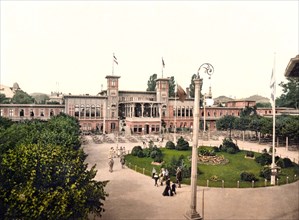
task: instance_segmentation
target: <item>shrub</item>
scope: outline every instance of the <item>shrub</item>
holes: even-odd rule
[[[259,176],[264,178],[268,180],[272,179],[271,178],[271,168],[266,166],[264,167],[260,170],[260,175]]]
[[[142,152],[142,147],[140,146],[135,146],[134,148],[133,146],[131,153],[133,156],[137,156],[140,151]]]
[[[256,181],[258,180],[253,173],[244,171],[244,173],[243,171],[240,175],[241,180],[244,181],[249,181],[251,182],[252,180]]]
[[[285,168],[291,167],[295,166],[294,165],[290,159],[288,158],[283,158],[284,164],[285,164]]]
[[[154,157],[154,162],[156,162],[161,163],[163,160],[163,155],[161,154],[156,154],[155,159]]]
[[[240,151],[238,146],[232,141],[233,140],[229,138],[225,138],[224,140],[223,138],[223,142],[222,145],[219,146],[219,150],[224,152],[228,152],[229,153],[234,154]]]
[[[175,149],[175,145],[172,141],[168,141],[165,146],[166,149]]]
[[[178,150],[189,150],[189,143],[186,141],[185,141],[183,137],[180,137],[177,142],[177,144],[175,148]]]
[[[214,150],[212,151],[216,152],[220,152],[220,149],[217,147],[215,146],[211,148]]]
[[[234,154],[238,152],[234,149],[235,148],[230,147],[228,148],[227,148],[226,152],[230,154]]]
[[[247,151],[246,153],[246,157],[252,157],[253,159],[254,155],[254,152],[250,151]]]
[[[263,166],[266,165],[268,165],[272,163],[272,157],[271,155],[267,153],[264,153],[259,156],[255,158],[255,161]]]
[[[152,152],[151,150],[150,157],[154,159],[158,154],[159,153],[155,150],[153,150]]]
[[[200,154],[204,156],[215,156],[216,155],[214,151],[213,150],[209,150],[204,148],[200,148],[199,153]]]
[[[282,168],[286,168],[294,166],[293,165],[292,161],[288,158],[279,158],[276,163],[277,165],[278,166]]]
[[[144,155],[142,150],[140,151],[138,151],[137,155],[140,159],[141,158],[146,156]]]

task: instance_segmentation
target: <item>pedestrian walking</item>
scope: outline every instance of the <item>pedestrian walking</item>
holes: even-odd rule
[[[159,177],[157,173],[154,173],[153,177],[155,181],[154,187],[155,186],[159,187],[158,186],[158,181]]]
[[[120,162],[123,169],[125,164],[125,159],[124,155],[121,155],[120,158]]]
[[[177,167],[176,174],[176,178],[178,186],[178,188],[181,188],[182,175],[182,171],[180,167]]]
[[[109,171],[112,172],[113,172],[113,168],[114,162],[113,158],[110,158],[109,162],[108,163],[109,167]]]
[[[173,194],[176,194],[176,184],[173,182],[171,186],[171,190]]]

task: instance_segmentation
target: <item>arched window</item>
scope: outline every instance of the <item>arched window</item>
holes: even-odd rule
[[[95,115],[95,105],[92,105],[91,108],[91,117],[94,117]]]
[[[30,116],[33,117],[34,117],[34,113],[32,109],[30,111]]]
[[[52,108],[50,111],[50,117],[53,116],[54,116],[54,112]]]
[[[20,118],[21,117],[24,117],[24,109],[21,109],[19,113]]]
[[[75,117],[79,117],[79,105],[75,105]]]
[[[90,115],[90,106],[88,105],[86,105],[86,109],[85,114],[86,112],[86,117],[89,117]]]
[[[80,117],[84,117],[85,108],[83,104],[82,104],[80,108]]]
[[[101,113],[100,110],[101,112],[100,106],[101,105],[96,105],[96,118],[100,118],[101,114]]]

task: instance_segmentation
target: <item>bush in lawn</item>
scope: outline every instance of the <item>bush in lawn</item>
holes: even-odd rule
[[[226,152],[230,154],[234,154],[237,153],[236,149],[231,147],[228,147],[226,151]]]
[[[263,167],[260,171],[260,175],[259,176],[264,178],[268,180],[272,179],[271,178],[271,168],[267,166]]]
[[[140,158],[146,157],[145,156],[142,150],[140,151],[138,151],[137,156]]]
[[[215,156],[216,155],[214,151],[213,150],[209,150],[204,148],[200,148],[199,153],[200,154],[204,156]]]
[[[283,158],[284,164],[285,164],[285,168],[292,167],[294,166],[293,162],[288,158]]]
[[[254,152],[250,151],[247,151],[246,153],[246,157],[250,157],[253,158],[254,156]]]
[[[163,157],[162,153],[160,149],[156,147],[154,147],[150,154],[150,157],[154,159],[154,162],[159,162],[160,164],[163,160]]]
[[[258,180],[253,173],[244,171],[244,173],[243,171],[240,175],[241,180],[243,181],[247,181],[251,182],[252,180],[256,181]]]
[[[229,138],[225,138],[224,140],[223,138],[223,143],[220,145],[219,150],[224,152],[228,152],[229,153],[234,154],[240,151],[238,146],[232,141],[233,140]]]
[[[215,146],[211,148],[214,150],[212,151],[216,152],[220,152],[220,149],[217,147]]]
[[[271,155],[267,153],[264,153],[259,156],[255,158],[255,161],[263,166],[268,165],[272,163],[272,157]]]
[[[182,136],[178,139],[177,143],[176,148],[175,146],[176,150],[189,150],[189,143],[187,141],[186,142]]]
[[[277,165],[278,166],[282,168],[286,168],[294,166],[293,165],[292,161],[288,158],[279,158],[276,163]]]
[[[168,141],[165,146],[166,149],[175,149],[175,145],[172,141]]]
[[[151,157],[151,155],[152,149],[150,148],[145,148],[144,150],[143,148],[143,153],[145,157]]]
[[[131,153],[133,156],[137,156],[140,151],[142,152],[142,147],[140,146],[135,146],[135,148],[134,146],[131,152]]]
[[[184,156],[182,154],[180,157],[172,156],[172,157],[169,163],[164,164],[161,166],[165,168],[169,171],[169,175],[172,176],[176,176],[176,173],[177,167],[182,167],[183,163]]]

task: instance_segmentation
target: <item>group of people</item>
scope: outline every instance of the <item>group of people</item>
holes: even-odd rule
[[[120,162],[123,169],[124,168],[125,162],[125,147],[120,147],[119,150],[117,146],[115,151],[113,147],[110,148],[112,149],[110,149],[108,158],[109,160],[108,164],[109,166],[109,172],[113,172],[114,160],[113,158],[117,157],[120,158]]]
[[[123,148],[122,145],[119,149],[118,147],[118,145],[115,150],[114,147],[111,147],[110,151],[109,152],[109,158],[112,158],[121,157],[121,155],[125,155],[126,151],[124,146]]]
[[[178,188],[181,188],[182,175],[182,171],[180,167],[178,167],[176,171],[176,183],[174,181],[173,183],[170,179],[169,173],[167,169],[161,168],[160,173],[158,173],[153,167],[152,174],[152,178],[153,178],[155,182],[154,186],[163,186],[163,182],[165,181],[165,188],[162,194],[164,196],[172,196],[177,193],[176,192],[177,185],[176,184],[177,183],[178,184]],[[159,183],[158,185],[158,181],[159,179]]]

